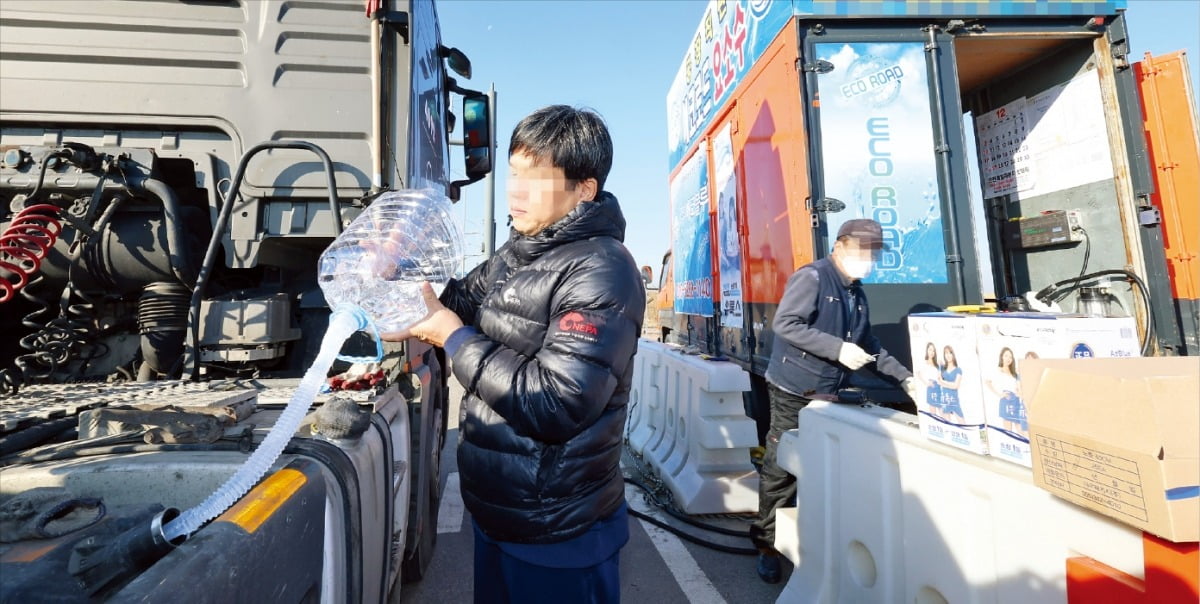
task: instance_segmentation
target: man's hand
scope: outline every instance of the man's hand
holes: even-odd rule
[[[458,316],[442,304],[430,284],[426,281],[422,286],[422,295],[428,312],[426,316],[407,328],[396,332],[384,333],[380,336],[382,340],[397,342],[413,337],[423,342],[442,347],[447,339],[454,331],[464,325]]]
[[[838,357],[838,362],[851,370],[857,370],[875,360],[874,356],[869,354],[857,345],[850,342],[843,342],[840,349]]]
[[[901,386],[913,402],[917,402],[918,398],[918,385],[917,380],[913,377],[909,377],[902,382]]]

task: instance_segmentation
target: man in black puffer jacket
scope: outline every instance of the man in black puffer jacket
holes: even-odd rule
[[[556,104],[533,113],[516,125],[509,148],[508,197],[513,228],[507,243],[489,261],[475,268],[462,281],[452,280],[438,300],[426,286],[427,317],[406,331],[385,335],[386,340],[412,336],[445,348],[452,361],[454,374],[465,389],[458,460],[463,499],[475,522],[475,602],[619,602],[618,553],[629,537],[623,480],[619,465],[634,358],[644,313],[645,293],[637,265],[623,245],[625,222],[616,198],[602,189],[613,158],[611,140],[602,119],[593,112]]]

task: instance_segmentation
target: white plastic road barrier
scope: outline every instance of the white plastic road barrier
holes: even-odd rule
[[[814,402],[800,413],[799,429],[785,434],[779,445],[779,464],[798,477],[798,507],[779,510],[775,545],[797,565],[777,602],[792,604],[812,602],[1017,602],[1025,604],[1066,602],[1065,560],[1083,554],[1140,579],[1144,574],[1141,532],[1058,498],[1034,485],[1029,470],[1004,461],[973,454],[925,439],[919,432],[914,416],[881,408]]]
[[[749,374],[731,362],[706,360],[697,356],[686,355],[654,342],[641,339],[635,365],[630,416],[630,444],[634,451],[642,455],[669,489],[677,506],[688,514],[749,512],[757,509],[758,475],[750,462],[749,449],[758,444],[755,422],[745,415],[742,393],[750,388]]]
[[[666,383],[663,365],[668,348],[663,344],[640,338],[638,351],[634,359],[635,367],[628,406],[627,431],[629,445],[633,451],[639,455],[644,455],[647,449],[656,446],[662,438],[665,430],[665,409]]]

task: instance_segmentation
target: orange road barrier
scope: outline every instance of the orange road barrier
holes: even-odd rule
[[[1174,543],[1143,532],[1145,579],[1139,579],[1087,557],[1068,558],[1066,562],[1068,602],[1078,604],[1103,603],[1194,604],[1200,600],[1200,543]]]

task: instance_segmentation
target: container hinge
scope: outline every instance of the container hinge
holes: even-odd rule
[[[959,19],[953,19],[948,21],[944,31],[949,34],[955,35],[966,34],[978,34],[986,32],[986,27],[981,23],[974,21],[968,24],[965,20]]]
[[[951,150],[948,144],[943,143],[935,146],[935,152],[939,154],[943,154],[947,153]]]
[[[1138,218],[1140,226],[1155,226],[1161,224],[1161,215],[1158,209],[1153,207],[1147,207],[1143,206],[1139,208]]]
[[[963,262],[962,256],[957,254],[950,254],[946,256],[946,263],[959,263]]]
[[[407,12],[399,11],[379,11],[375,13],[375,18],[381,23],[392,28],[403,38],[405,43],[409,43],[409,16]]]
[[[939,26],[935,24],[921,28],[921,31],[928,33],[927,39],[924,45],[924,50],[927,52],[931,52],[939,49],[939,45],[937,39],[937,34],[942,30]]]
[[[831,212],[836,213],[845,210],[846,204],[839,199],[828,197],[824,197],[812,203],[812,210],[816,212]]]
[[[804,63],[802,67],[803,71],[808,72],[813,72],[819,74],[826,74],[832,72],[834,69],[834,64],[828,61],[821,59],[813,62]]]

